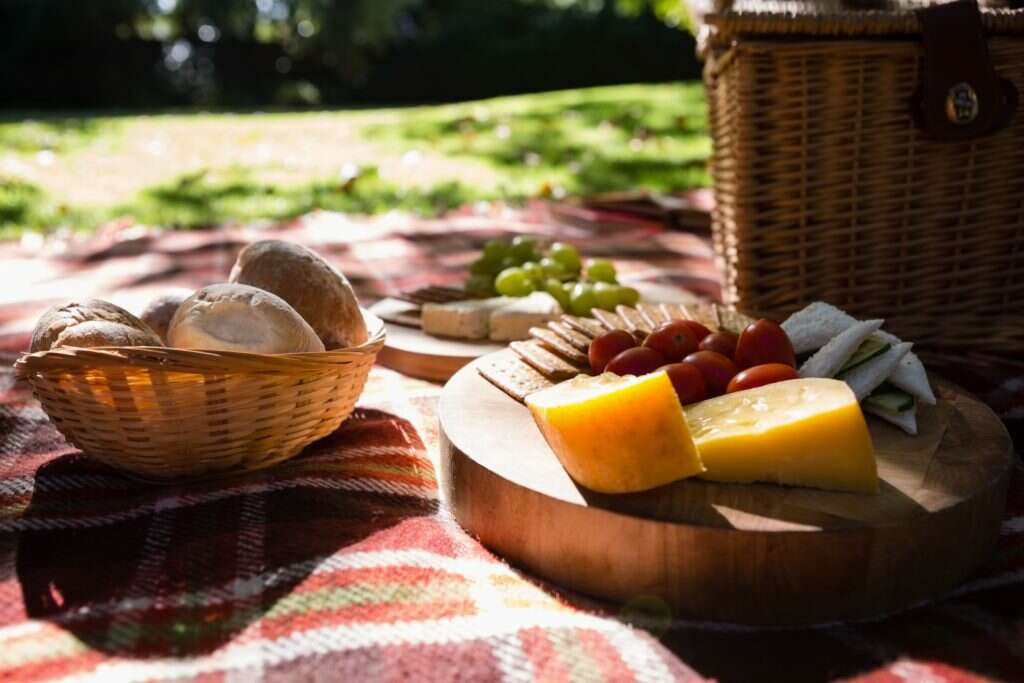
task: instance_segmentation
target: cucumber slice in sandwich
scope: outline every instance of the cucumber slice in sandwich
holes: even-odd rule
[[[846,372],[867,362],[888,350],[892,345],[876,334],[874,334],[865,340],[843,365],[839,370],[839,373]]]
[[[883,411],[894,415],[903,412],[913,409],[915,405],[915,400],[913,396],[888,384],[883,384],[864,400],[865,407],[870,407],[877,411]]]
[[[893,346],[873,359],[837,376],[851,387],[859,401],[863,401],[868,396],[888,378],[905,355],[910,352],[913,345],[906,342],[902,342]]]
[[[880,329],[883,323],[882,319],[860,322],[856,322],[848,328],[833,338],[823,346],[801,366],[799,373],[801,377],[813,377],[830,378],[834,376],[849,364],[849,359],[855,355],[869,337]]]
[[[831,340],[858,321],[839,308],[824,302],[818,301],[810,304],[803,309],[791,315],[781,326],[788,335],[797,355],[803,354],[820,349]],[[895,385],[911,394],[924,403],[935,404],[936,398],[929,384],[924,366],[914,353],[908,352],[894,369],[888,379]],[[899,338],[880,329],[875,335],[882,341],[888,343],[891,348],[901,343]],[[847,372],[856,368],[846,368]]]

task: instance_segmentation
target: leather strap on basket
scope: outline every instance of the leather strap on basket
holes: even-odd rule
[[[1008,125],[1013,118],[1018,102],[1017,88],[1010,81],[1000,78],[993,67],[976,0],[961,0],[950,3],[930,6],[916,11],[923,35],[924,54],[921,66],[921,82],[912,104],[915,122],[931,138],[951,141],[971,139],[991,134]]]

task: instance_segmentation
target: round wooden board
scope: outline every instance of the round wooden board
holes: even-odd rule
[[[665,601],[678,617],[762,626],[793,626],[879,617],[941,595],[965,578],[992,549],[1000,530],[1012,455],[1010,438],[1001,422],[983,403],[938,380],[939,405],[919,409],[920,435],[913,438],[878,420],[868,419],[878,458],[881,492],[874,496],[770,485],[727,485],[691,479],[639,494],[603,495],[581,488],[569,478],[537,429],[527,409],[482,378],[471,364],[457,373],[445,387],[440,402],[442,490],[460,524],[483,543],[512,562],[556,584],[620,603],[651,597]]]
[[[450,339],[427,334],[417,327],[393,322],[385,322],[387,333],[385,345],[378,354],[377,362],[384,366],[416,378],[440,382],[446,381],[460,369],[479,357],[506,348],[504,343]],[[384,299],[369,309],[383,318],[398,316],[414,311],[418,314],[417,306],[393,299]]]
[[[479,357],[503,348],[506,344],[486,342],[475,342],[442,338],[427,334],[419,329],[386,322],[387,338],[385,345],[378,354],[378,362],[385,366],[416,378],[440,382],[446,381],[466,365]]]

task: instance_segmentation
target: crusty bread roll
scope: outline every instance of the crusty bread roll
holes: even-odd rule
[[[159,338],[146,324],[124,309],[111,303],[97,299],[85,299],[51,307],[41,316],[33,331],[30,347],[31,352],[47,350],[56,346],[58,338],[68,329],[90,321],[103,321],[123,325],[140,331],[144,336],[138,337],[141,341],[133,345],[150,345],[161,346]],[[65,339],[62,345],[70,345]],[[92,333],[96,333],[95,328],[91,327]],[[121,345],[112,343],[103,345]]]
[[[181,303],[185,301],[192,293],[189,289],[177,289],[159,296],[149,303],[139,317],[166,343],[168,326]]]
[[[215,284],[197,291],[180,305],[170,323],[168,331],[168,345],[180,348],[265,353],[323,352],[324,346],[308,323],[285,301],[272,293],[253,287],[237,284]]]
[[[51,348],[66,347],[140,346],[164,346],[153,331],[139,329],[133,326],[102,320],[91,320],[66,328],[57,338]]]
[[[365,342],[368,337],[367,329],[354,292],[347,278],[313,251],[299,245],[276,240],[268,240],[252,243],[240,253],[230,275],[230,281],[257,287],[274,293],[289,303],[312,327],[328,349],[352,346]]]

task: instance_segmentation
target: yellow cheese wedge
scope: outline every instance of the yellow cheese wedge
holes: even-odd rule
[[[702,472],[703,468],[673,386],[664,371],[638,377],[621,377],[610,373],[595,377],[581,376],[528,396],[526,402],[540,430],[570,476],[578,483],[595,491],[606,493],[624,493],[649,489]]]
[[[745,483],[757,481],[806,486],[839,491],[874,493],[878,491],[877,469],[871,438],[855,395],[845,382],[831,379],[796,379],[729,394],[690,405],[684,410],[706,470],[700,477],[711,481]]]

